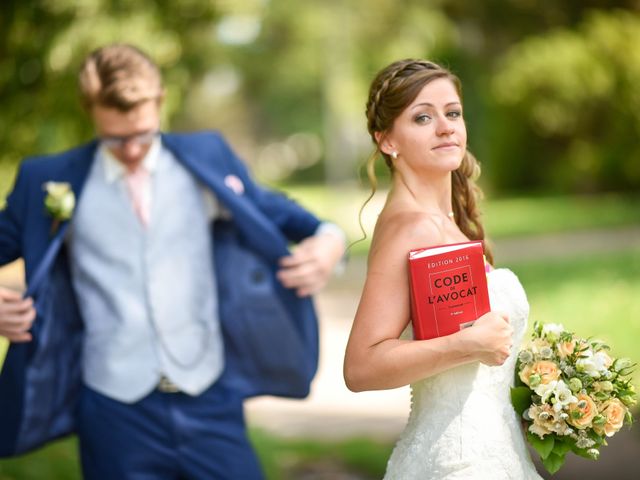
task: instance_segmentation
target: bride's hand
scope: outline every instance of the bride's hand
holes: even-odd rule
[[[492,311],[480,317],[471,328],[466,329],[472,341],[472,346],[479,361],[489,366],[495,366],[502,365],[509,356],[512,345],[512,337],[513,329],[509,322],[508,315],[505,313]]]

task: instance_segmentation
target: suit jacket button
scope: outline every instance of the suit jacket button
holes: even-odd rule
[[[251,278],[252,282],[257,284],[262,283],[266,280],[266,276],[264,271],[259,269],[255,269],[257,270],[253,270],[251,274]]]

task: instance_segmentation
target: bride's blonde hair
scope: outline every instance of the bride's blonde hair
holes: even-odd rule
[[[436,79],[445,78],[451,81],[460,97],[462,96],[460,79],[448,70],[432,62],[423,60],[406,59],[394,62],[379,72],[372,82],[366,107],[367,124],[369,132],[375,146],[375,150],[366,161],[366,170],[371,186],[371,192],[361,208],[359,218],[362,227],[361,217],[363,209],[376,192],[378,182],[375,173],[375,162],[380,154],[393,174],[393,165],[391,157],[380,150],[375,134],[388,132],[392,127],[395,120],[415,99],[425,85]],[[466,151],[459,168],[452,172],[452,204],[456,222],[461,231],[471,240],[482,240],[488,262],[493,263],[493,257],[490,247],[485,240],[485,234],[478,207],[478,202],[482,197],[482,193],[476,182],[480,174],[480,164],[470,152]]]

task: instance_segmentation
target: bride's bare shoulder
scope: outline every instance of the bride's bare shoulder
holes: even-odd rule
[[[413,249],[427,247],[444,243],[444,236],[441,229],[434,220],[432,216],[416,210],[400,211],[383,212],[378,219],[372,241],[371,251],[372,255],[379,253],[387,255],[389,251],[405,253]]]

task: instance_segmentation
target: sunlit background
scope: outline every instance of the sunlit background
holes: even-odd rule
[[[463,79],[471,147],[486,166],[486,186],[496,193],[528,191],[591,192],[637,188],[640,184],[639,143],[640,111],[640,20],[637,1],[562,1],[498,0],[482,2],[387,0],[306,1],[264,0],[183,0],[179,2],[143,0],[68,0],[4,1],[0,19],[0,96],[3,105],[0,125],[1,163],[9,166],[32,153],[57,151],[90,138],[93,133],[76,100],[75,78],[81,59],[94,48],[113,41],[133,42],[147,50],[163,69],[168,91],[164,127],[176,130],[214,128],[224,131],[264,180],[353,181],[357,164],[371,148],[362,117],[367,87],[375,72],[392,60],[409,57],[429,58],[448,66]]]
[[[134,43],[150,54],[161,66],[168,91],[162,124],[165,130],[220,129],[261,182],[283,190],[320,215],[343,226],[352,241],[361,237],[357,214],[369,190],[358,169],[373,147],[366,131],[364,108],[369,83],[378,69],[399,58],[428,58],[449,67],[462,79],[470,148],[482,162],[486,225],[499,263],[515,270],[529,294],[532,319],[563,323],[582,336],[596,335],[610,343],[614,354],[639,360],[640,312],[640,1],[636,0],[497,0],[474,2],[447,0],[118,0],[3,0],[0,17],[0,203],[10,189],[17,164],[26,156],[60,151],[93,138],[92,126],[78,103],[75,79],[82,58],[95,48],[114,41]],[[380,478],[391,446],[402,428],[408,406],[408,391],[350,394],[341,382],[341,358],[365,272],[366,240],[352,246],[349,269],[318,298],[323,336],[323,363],[310,400],[290,403],[262,399],[249,405],[250,430],[270,478]],[[60,479],[79,478],[72,439],[21,459],[0,461],[0,479]],[[634,476],[640,433],[632,429],[612,439],[597,465],[581,459],[553,478],[600,478],[605,464],[611,478],[630,478],[609,465],[622,466]],[[381,191],[363,211],[365,229],[369,236],[384,198],[386,170],[380,165]],[[21,286],[19,264],[0,271],[0,284]]]

